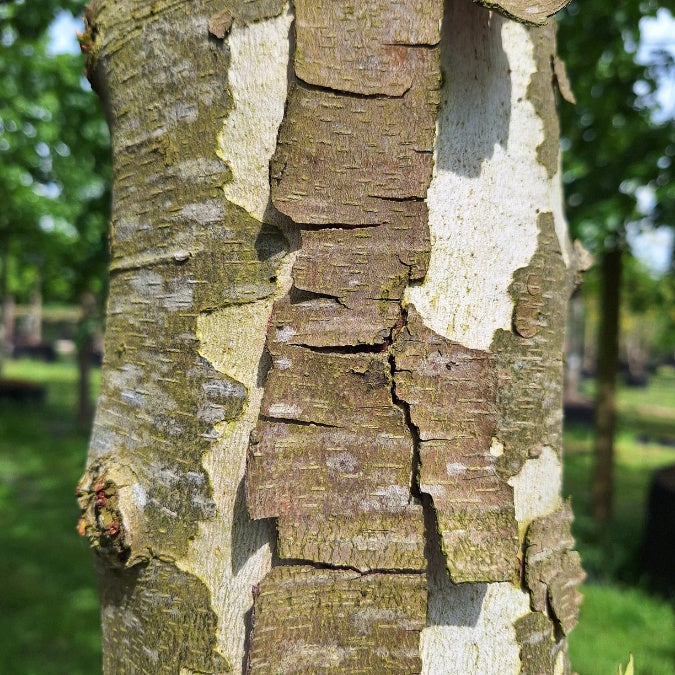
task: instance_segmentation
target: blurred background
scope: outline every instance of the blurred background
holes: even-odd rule
[[[587,575],[580,623],[570,637],[572,668],[582,675],[611,674],[634,653],[637,674],[675,675],[675,265],[673,253],[675,238],[675,18],[665,2],[574,1],[558,18],[559,54],[565,62],[577,104],[560,101],[565,203],[572,236],[591,252],[596,262],[570,303],[565,360],[565,495],[571,495],[576,516],[574,531]],[[101,669],[97,595],[90,551],[74,530],[78,514],[73,491],[82,471],[99,378],[106,285],[106,265],[111,176],[108,131],[97,99],[86,80],[75,32],[83,30],[81,0],[1,0],[0,7],[0,517],[0,674],[95,673]]]

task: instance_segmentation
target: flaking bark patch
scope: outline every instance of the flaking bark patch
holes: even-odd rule
[[[127,570],[106,570],[100,585],[103,631],[103,671],[110,674],[138,672],[152,673],[156,675],[174,675],[183,668],[202,673],[222,673],[232,669],[225,659],[215,651],[217,618],[210,604],[210,593],[201,580],[179,569],[174,564],[154,560]]]
[[[411,493],[414,440],[403,411],[393,399],[389,346],[402,321],[401,299],[410,280],[421,280],[427,269],[430,245],[425,197],[432,170],[432,153],[440,80],[438,36],[442,4],[410,0],[392,5],[378,2],[368,8],[369,21],[360,21],[363,10],[350,0],[334,3],[297,2],[295,68],[299,78],[291,89],[270,171],[272,200],[276,208],[303,228],[301,244],[292,272],[293,286],[288,296],[275,304],[268,330],[267,347],[271,360],[259,422],[250,442],[247,472],[247,502],[253,518],[278,517],[280,556],[365,570],[424,569],[424,522],[422,508]],[[330,49],[330,35],[339,36],[340,49]],[[355,92],[349,82],[365,82]],[[369,72],[364,81],[364,58]]]
[[[425,623],[427,589],[424,575],[396,574],[375,574],[364,576],[348,571],[285,566],[274,568],[260,585],[255,602],[255,622],[251,642],[249,668],[252,673],[420,673],[419,635]]]
[[[286,114],[280,130],[278,145],[271,164],[272,200],[277,208],[298,223],[321,225],[340,224],[363,225],[393,222],[410,217],[407,200],[424,200],[431,177],[435,114],[439,100],[440,70],[437,49],[424,49],[423,70],[417,72],[413,86],[403,98],[363,98],[310,88],[299,83],[290,90]]]
[[[406,0],[394,4],[381,0],[367,3],[326,0],[295,0],[297,38],[295,64],[297,76],[306,82],[337,90],[365,95],[401,96],[411,88],[425,53],[414,46],[438,44],[442,5],[421,0]]]
[[[273,332],[268,342],[273,364],[266,384],[259,423],[251,439],[247,471],[247,502],[253,518],[280,517],[280,551],[284,556],[352,566],[361,569],[424,568],[422,507],[411,503],[410,476],[412,457],[412,440],[402,412],[392,401],[390,367],[387,353],[323,353],[275,341]],[[396,555],[392,543],[397,531],[410,538],[410,548],[405,554]],[[349,548],[347,542],[350,536],[361,537],[363,545]],[[341,521],[344,525],[344,535],[338,532],[335,525]],[[295,520],[303,524],[295,528],[291,523]]]
[[[554,626],[552,622],[543,612],[530,612],[514,622],[517,643],[521,646],[520,654],[522,666],[521,675],[548,675],[556,672],[555,667],[556,661],[565,655],[560,654],[563,649],[563,644],[556,642],[554,635]],[[569,669],[562,669],[559,673],[569,672]]]
[[[391,224],[375,227],[348,229],[327,229],[303,232],[299,251],[293,269],[293,288],[287,298],[276,303],[271,323],[278,334],[287,335],[286,344],[319,347],[336,347],[383,344],[389,340],[393,328],[400,321],[402,296],[409,280],[423,278],[428,263],[429,241],[426,220],[426,205],[421,202],[410,203],[409,212],[417,217]],[[396,247],[401,251],[393,254]]]
[[[509,291],[514,302],[513,331],[496,330],[491,346],[491,352],[495,354],[498,377],[497,398],[499,417],[495,433],[505,450],[498,461],[498,471],[507,478],[518,473],[527,459],[538,456],[544,446],[550,446],[560,457],[562,450],[562,357],[563,337],[562,330],[568,297],[571,287],[571,277],[564,265],[552,213],[543,213],[538,216],[539,228],[538,247],[528,266],[515,271]]]
[[[453,581],[506,581],[514,577],[519,546],[512,489],[496,471],[497,460],[490,451],[497,420],[496,398],[497,376],[494,357],[491,353],[470,349],[450,341],[427,328],[411,304],[407,312],[407,321],[393,343],[395,395],[409,406],[411,421],[418,430],[420,450],[419,490],[432,496],[447,566]]]
[[[545,612],[550,608],[556,621],[560,626],[564,634],[568,634],[578,621],[578,612],[582,597],[577,588],[585,577],[578,552],[572,550],[574,540],[571,534],[572,511],[569,502],[565,502],[554,514],[533,521],[527,532],[524,563],[525,567],[525,583],[530,590],[533,610]]]

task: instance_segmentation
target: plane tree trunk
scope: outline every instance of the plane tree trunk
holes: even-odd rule
[[[543,24],[532,28],[464,0],[355,3],[344,0],[258,0],[98,1],[89,12],[84,44],[90,76],[106,107],[111,127],[114,163],[111,273],[101,390],[85,473],[78,488],[82,531],[95,550],[100,583],[105,673],[398,672],[566,673],[566,635],[576,622],[581,567],[570,535],[571,509],[560,499],[563,323],[576,265],[562,216],[555,83],[563,78],[555,57],[554,25],[544,19],[560,2],[527,17]],[[502,2],[509,17],[533,3]]]

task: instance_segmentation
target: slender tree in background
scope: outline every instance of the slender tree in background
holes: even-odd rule
[[[596,519],[606,523],[612,516],[613,462],[613,443],[615,428],[615,398],[619,348],[619,320],[623,271],[626,257],[631,255],[626,238],[629,223],[646,228],[673,223],[675,196],[672,160],[675,153],[675,132],[671,120],[655,121],[653,99],[659,69],[673,67],[666,51],[652,55],[647,66],[636,61],[640,18],[656,13],[660,3],[653,1],[626,3],[608,15],[605,0],[589,0],[583,3],[573,1],[559,16],[559,43],[574,89],[578,105],[561,109],[566,148],[564,157],[566,210],[574,236],[579,237],[596,256],[600,274],[599,308],[600,312],[596,369],[597,379],[595,431],[595,463],[592,481],[592,510]],[[640,207],[637,197],[641,188],[650,189],[654,203],[644,212]]]
[[[85,473],[79,485],[80,529],[95,549],[101,592],[105,672],[278,672],[566,673],[566,635],[575,624],[581,571],[570,533],[571,507],[561,501],[562,334],[567,298],[578,269],[562,218],[555,86],[566,89],[549,15],[563,3],[501,2],[508,18],[465,0],[354,3],[348,0],[208,0],[99,0],[90,6],[83,41],[90,76],[108,111],[115,169],[110,288],[102,385]]]

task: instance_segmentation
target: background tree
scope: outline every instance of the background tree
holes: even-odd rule
[[[619,336],[622,278],[626,273],[625,258],[631,255],[625,230],[630,223],[646,228],[673,223],[674,188],[672,158],[675,151],[675,132],[670,120],[657,121],[652,103],[659,68],[671,67],[665,52],[645,65],[636,61],[640,18],[657,13],[658,2],[626,3],[608,16],[606,5],[602,0],[583,2],[583,21],[578,20],[582,4],[573,1],[559,16],[559,40],[578,105],[561,109],[561,120],[564,131],[564,153],[566,209],[573,235],[580,238],[596,256],[600,274],[596,401],[595,406],[595,463],[592,485],[594,515],[600,521],[608,521],[612,512],[612,477],[616,379],[619,353]],[[640,190],[647,188],[652,197],[647,208],[637,200]]]

